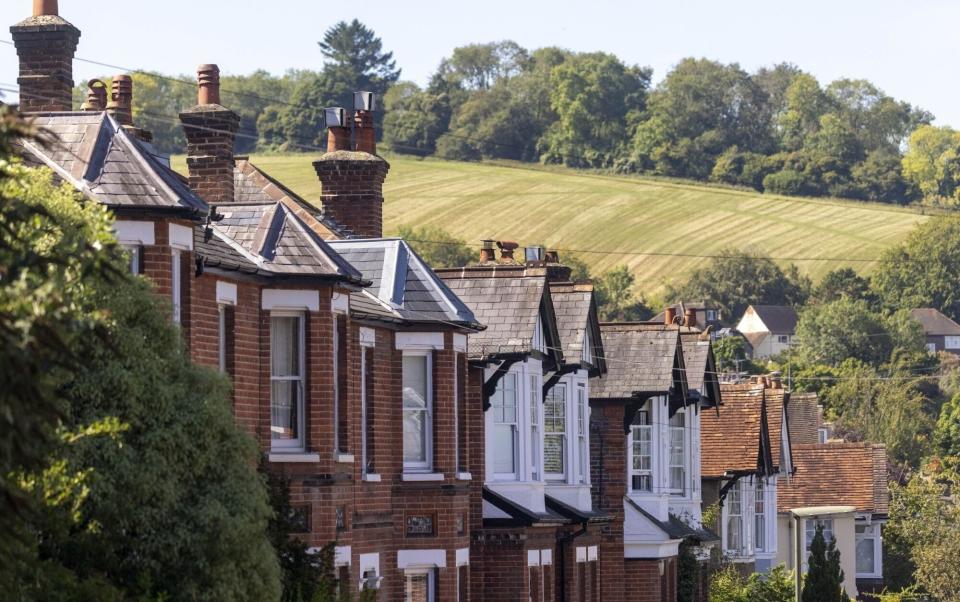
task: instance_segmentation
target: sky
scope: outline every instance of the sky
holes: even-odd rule
[[[573,1],[487,0],[465,3],[454,0],[377,0],[325,2],[314,0],[60,0],[60,14],[83,31],[77,57],[133,69],[158,71],[169,74],[193,74],[198,63],[217,63],[225,74],[244,74],[260,68],[277,74],[289,69],[320,68],[323,61],[316,43],[336,21],[358,18],[378,33],[386,49],[393,51],[403,78],[424,85],[443,57],[462,44],[510,39],[529,49],[554,45],[577,51],[607,51],[630,63],[653,67],[656,83],[684,56],[704,57],[728,63],[736,62],[749,71],[783,61],[794,63],[825,83],[841,77],[867,78],[889,94],[933,112],[937,125],[960,126],[960,80],[950,66],[960,55],[960,38],[955,31],[960,19],[960,2],[941,0],[810,0],[787,2],[772,0]],[[2,0],[0,20],[9,26],[30,15],[32,0]],[[17,60],[14,47],[0,43],[0,84],[16,82]],[[116,71],[76,61],[73,74],[77,82]],[[10,41],[9,32],[0,32],[0,40]]]

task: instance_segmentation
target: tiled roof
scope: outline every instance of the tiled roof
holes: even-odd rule
[[[551,299],[547,285],[545,269],[511,265],[507,266],[441,269],[436,272],[444,282],[472,311],[478,321],[486,326],[486,331],[470,336],[470,356],[475,357],[487,357],[508,354],[529,354],[534,352],[534,336],[537,322],[543,310],[552,311]],[[560,347],[555,320],[551,314],[544,322],[545,335],[548,347]],[[563,354],[555,349],[547,350],[559,357]]]
[[[597,399],[628,399],[640,394],[664,394],[675,393],[678,385],[675,370],[678,359],[679,330],[665,326],[634,323],[622,324],[604,324],[600,326],[607,363],[607,373],[591,383],[590,397]]]
[[[762,412],[764,393],[763,387],[752,385],[736,385],[722,384],[723,405],[719,412],[707,411],[701,413],[701,471],[704,478],[719,478],[730,472],[758,472],[762,467],[761,460],[763,441],[768,441],[766,419]]]
[[[790,449],[789,432],[784,432],[784,413],[789,402],[789,396],[784,388],[765,388],[764,397],[769,431],[770,449],[774,467],[782,472],[786,470],[786,459],[782,457],[784,446]]]
[[[578,364],[582,356],[584,341],[589,331],[589,341],[592,348],[588,350],[593,366],[601,367],[603,350],[596,305],[594,301],[593,285],[589,283],[555,282],[549,285],[560,338],[566,362],[570,364]]]
[[[854,506],[858,512],[885,515],[888,511],[888,492],[886,468],[886,451],[884,446],[867,443],[796,444],[793,451],[796,471],[792,479],[783,479],[778,482],[777,501],[778,512],[787,512],[797,508],[823,506]]]
[[[769,332],[776,334],[794,334],[798,320],[798,316],[796,311],[793,307],[787,306],[761,305],[753,305],[752,308],[767,328]]]
[[[960,326],[948,317],[937,310],[932,308],[921,308],[911,310],[911,316],[920,323],[925,334],[929,336],[960,336]]]
[[[281,202],[324,240],[331,240],[347,238],[351,235],[349,231],[326,216],[308,202],[245,158],[238,157],[235,162],[235,201],[239,203],[262,202]]]
[[[363,274],[364,278],[372,283],[368,291],[379,300],[382,309],[391,309],[395,318],[414,323],[437,322],[451,323],[473,329],[482,327],[472,311],[427,265],[403,239],[385,239],[330,240],[329,245],[347,261]]]
[[[288,208],[280,202],[232,203],[215,206],[216,211],[221,218],[210,226],[209,231],[198,227],[195,232],[195,247],[207,266],[271,276],[302,276],[343,279],[359,283],[364,282],[361,273],[331,249],[329,245],[310,229]]]
[[[711,407],[720,403],[722,396],[715,362],[713,357],[712,344],[707,336],[706,340],[700,333],[689,332],[680,334],[688,387],[690,393],[708,401]]]
[[[816,393],[790,393],[788,407],[788,418],[791,444],[813,444],[818,443],[819,411],[818,404],[818,397]]]
[[[42,113],[34,115],[35,125],[51,136],[53,141],[24,141],[20,143],[28,163],[50,167],[59,178],[98,202],[115,209],[132,208],[177,212],[183,214],[203,216],[208,212],[208,205],[193,193],[186,182],[161,159],[150,146],[127,133],[118,123],[105,113],[81,112],[64,113]]]

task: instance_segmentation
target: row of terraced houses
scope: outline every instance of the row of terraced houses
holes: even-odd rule
[[[879,584],[886,497],[884,449],[869,444],[819,443],[816,399],[788,393],[774,377],[733,385],[719,383],[708,330],[698,327],[696,313],[667,310],[661,322],[601,324],[591,283],[573,281],[557,253],[486,240],[473,266],[432,270],[404,240],[382,236],[383,183],[391,166],[376,153],[372,94],[358,93],[352,110],[328,109],[329,147],[313,164],[323,192],[317,204],[306,201],[233,150],[240,117],[220,102],[219,69],[205,64],[198,72],[198,104],[179,115],[186,135],[189,177],[178,175],[133,120],[131,78],[117,75],[109,87],[93,80],[82,108],[72,106],[72,61],[81,35],[49,2],[37,1],[34,15],[11,28],[20,60],[20,109],[51,134],[50,139],[20,143],[25,162],[52,170],[58,179],[113,211],[117,239],[130,253],[130,270],[148,279],[169,305],[194,361],[223,370],[234,382],[233,407],[237,423],[258,441],[271,470],[289,478],[298,537],[315,549],[336,541],[335,565],[342,589],[377,589],[382,600],[676,601],[683,554],[689,553],[706,569],[722,559],[750,572],[801,564],[815,524],[825,525],[841,545],[851,593]],[[691,599],[705,599],[709,570],[704,570]]]

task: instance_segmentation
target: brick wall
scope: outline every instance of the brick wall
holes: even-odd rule
[[[189,184],[193,192],[209,203],[213,204],[234,202],[234,146],[236,133],[239,127],[240,117],[235,113],[219,105],[201,105],[180,113],[187,142],[187,164],[189,172]]]
[[[370,238],[379,238],[383,235],[382,216],[383,195],[382,186],[389,169],[389,164],[384,160],[372,154],[344,151],[337,151],[325,155],[313,164],[321,184],[321,199],[325,213],[359,237]]]
[[[72,111],[73,73],[72,62],[80,37],[80,30],[58,17],[35,17],[10,28],[20,61],[19,76],[17,82],[20,88],[20,110],[24,112],[57,111]]]

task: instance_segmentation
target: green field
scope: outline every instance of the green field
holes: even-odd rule
[[[596,274],[624,262],[636,273],[641,293],[657,296],[668,282],[680,282],[706,258],[665,256],[656,254],[709,255],[729,247],[759,252],[777,258],[793,258],[802,271],[816,278],[833,268],[848,265],[868,274],[876,264],[847,260],[876,259],[885,248],[902,240],[914,225],[928,218],[918,212],[882,204],[783,197],[645,178],[610,176],[563,169],[548,169],[522,164],[477,164],[388,156],[392,168],[385,185],[385,233],[393,233],[403,224],[427,224],[439,226],[473,244],[485,238],[515,240],[523,244],[539,243],[561,249],[561,257],[572,252],[590,264]],[[253,162],[313,203],[319,198],[320,187],[311,165],[314,155],[265,155],[252,157]],[[174,166],[183,171],[182,158]]]

